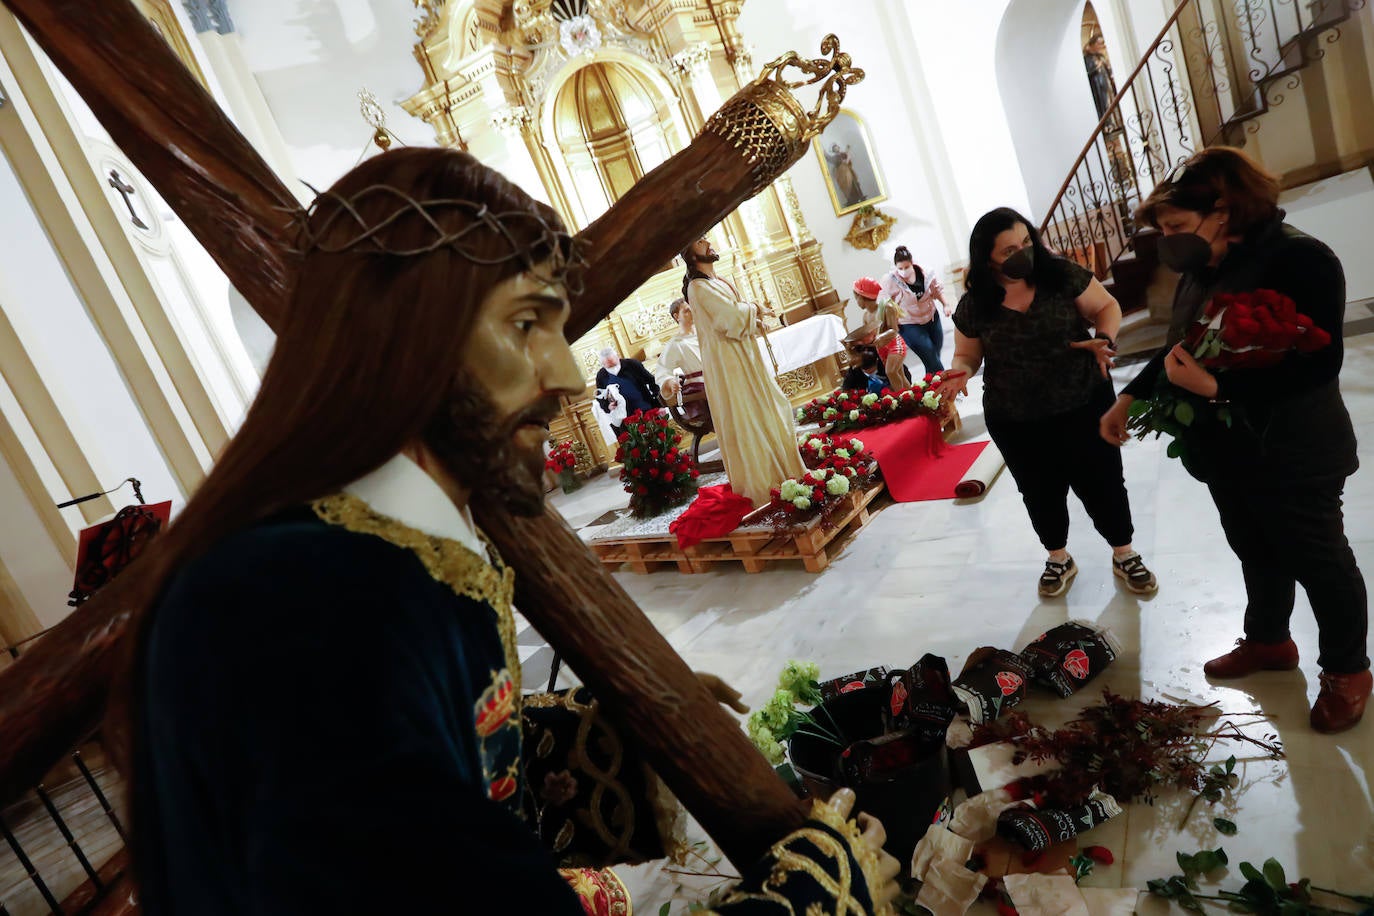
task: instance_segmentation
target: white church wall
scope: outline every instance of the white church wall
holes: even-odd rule
[[[371,129],[359,114],[358,90],[365,87],[375,93],[385,113],[388,128],[405,144],[431,146],[435,143],[433,128],[403,111],[395,102],[413,95],[421,86],[422,74],[413,57],[415,8],[411,0],[242,0],[231,5],[234,23],[247,62],[277,123],[296,175],[317,188],[326,188],[371,150]]]
[[[0,557],[28,607],[37,619],[40,629],[56,625],[69,611],[65,599],[73,584],[73,573],[51,539],[43,535],[43,523],[29,502],[27,494],[6,461],[0,459],[0,512],[4,513],[5,522],[0,527]]]
[[[0,214],[4,214],[4,245],[0,245],[0,304],[99,481],[111,486],[130,475],[142,479],[149,499],[181,499],[182,493],[129,392],[120,371],[75,290],[8,161],[0,157]],[[56,500],[85,494],[55,494]]]
[[[959,231],[946,225],[957,205],[944,200],[953,197],[951,183],[939,190],[923,146],[928,142],[941,143],[931,125],[914,123],[901,80],[915,79],[920,65],[917,50],[892,28],[903,29],[901,18],[883,13],[881,0],[857,0],[846,5],[842,16],[831,6],[804,7],[781,0],[753,0],[745,5],[738,26],[753,50],[755,68],[792,49],[808,56],[817,54],[821,38],[830,31],[839,34],[842,49],[867,73],[866,81],[851,88],[843,106],[865,122],[889,199],[876,205],[897,220],[887,241],[878,251],[859,250],[844,242],[855,215],[836,216],[825,185],[822,169],[812,149],[788,172],[811,232],[821,244],[829,273],[841,297],[852,299],[850,284],[860,276],[878,276],[891,269],[893,248],[904,243],[927,270],[944,273],[962,257]],[[854,327],[861,319],[852,302],[846,320]],[[798,92],[809,104],[811,99],[804,88]]]
[[[1369,239],[1374,237],[1374,180],[1366,167],[1332,178],[1285,191],[1280,198],[1280,205],[1287,210],[1287,221],[1329,245],[1341,260],[1345,273],[1348,301],[1374,297],[1374,260],[1369,257]]]

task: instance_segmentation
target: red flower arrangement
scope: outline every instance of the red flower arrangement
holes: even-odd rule
[[[620,478],[630,496],[630,509],[636,518],[649,518],[689,501],[696,492],[699,472],[690,454],[680,449],[681,433],[670,425],[662,411],[647,412],[637,411],[625,419],[618,441],[616,460],[622,464]]]
[[[1272,367],[1294,353],[1312,353],[1331,344],[1331,335],[1308,316],[1300,313],[1293,299],[1270,288],[1244,292],[1216,294],[1207,306],[1202,317],[1190,327],[1182,343],[1203,367],[1214,373]],[[1188,448],[1188,431],[1198,425],[1219,425],[1229,428],[1245,420],[1231,404],[1213,405],[1205,399],[1172,385],[1161,371],[1151,398],[1138,400],[1131,405],[1128,426],[1141,440],[1149,433],[1172,436],[1167,454],[1181,459],[1190,473],[1202,480],[1210,479],[1212,470],[1206,463],[1206,456]]]
[[[565,494],[569,494],[580,488],[581,484],[574,469],[578,461],[572,441],[563,441],[554,446],[546,458],[545,469],[554,476]]]
[[[898,392],[885,388],[880,394],[840,388],[822,398],[813,399],[796,410],[798,423],[816,423],[827,427],[833,432],[864,428],[907,419],[925,413],[938,417],[944,400],[937,390],[945,379],[941,374],[928,374],[924,379],[916,381],[912,387]]]
[[[571,441],[563,441],[554,445],[546,459],[545,469],[551,473],[557,475],[565,471],[574,470],[577,460]]]

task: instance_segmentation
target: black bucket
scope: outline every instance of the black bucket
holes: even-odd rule
[[[839,744],[811,734],[795,733],[789,741],[789,760],[811,794],[827,796],[838,787],[852,788],[857,794],[857,809],[881,820],[887,832],[886,850],[903,863],[909,861],[915,847],[951,790],[947,750],[941,742],[910,764],[880,777],[863,779],[847,776],[841,757],[853,743],[882,737],[888,732],[890,687],[884,684],[848,692],[829,699],[810,711],[813,718],[827,731],[836,733],[841,740]]]

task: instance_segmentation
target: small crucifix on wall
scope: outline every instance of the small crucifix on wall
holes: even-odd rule
[[[128,210],[131,221],[134,226],[142,230],[149,230],[149,226],[143,222],[136,212],[133,203],[132,196],[135,192],[135,188],[130,184],[124,181],[117,170],[111,169],[109,173],[108,184],[120,194]]]

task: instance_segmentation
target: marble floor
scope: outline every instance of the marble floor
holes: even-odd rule
[[[1062,722],[1106,685],[1121,694],[1218,704],[1228,712],[1264,712],[1288,751],[1284,762],[1256,759],[1241,748],[1216,748],[1217,759],[1236,753],[1241,784],[1213,811],[1197,810],[1182,830],[1177,825],[1189,798],[1163,798],[1153,806],[1136,805],[1083,839],[1112,849],[1117,864],[1098,868],[1085,884],[1143,888],[1148,880],[1176,873],[1175,852],[1223,846],[1233,864],[1220,883],[1239,888],[1238,862],[1278,858],[1291,879],[1304,875],[1320,886],[1374,894],[1374,715],[1341,736],[1321,736],[1309,730],[1306,711],[1318,692],[1314,622],[1301,594],[1292,630],[1304,654],[1300,670],[1214,685],[1202,675],[1201,661],[1227,650],[1238,635],[1244,598],[1239,566],[1228,550],[1206,491],[1164,454],[1164,442],[1130,443],[1124,457],[1139,549],[1162,583],[1158,595],[1142,599],[1124,590],[1111,575],[1108,549],[1074,502],[1070,547],[1082,569],[1067,595],[1042,601],[1034,589],[1043,558],[1015,488],[1005,471],[981,500],[908,503],[887,508],[819,575],[783,565],[758,574],[722,569],[697,575],[616,573],[619,580],[692,667],[724,676],[756,704],[772,693],[777,672],[788,659],[814,660],[828,677],[875,665],[907,667],[926,651],[943,655],[957,671],[971,650],[984,644],[1018,650],[1046,628],[1072,618],[1107,624],[1124,643],[1126,653],[1081,696],[1061,701],[1039,693],[1026,707],[1043,723]],[[1367,431],[1374,418],[1374,333],[1349,337],[1342,387],[1361,436],[1361,461],[1374,466],[1374,438]],[[684,913],[712,882],[666,873],[657,864],[622,870],[641,914]],[[1345,525],[1364,570],[1374,570],[1374,474],[1367,469],[1348,482]],[[625,503],[615,480],[605,477],[554,503],[578,527]],[[964,407],[964,440],[983,434],[976,387]],[[1227,817],[1240,827],[1236,836],[1217,836],[1211,816]],[[1166,913],[1168,905],[1142,895],[1137,913]]]

